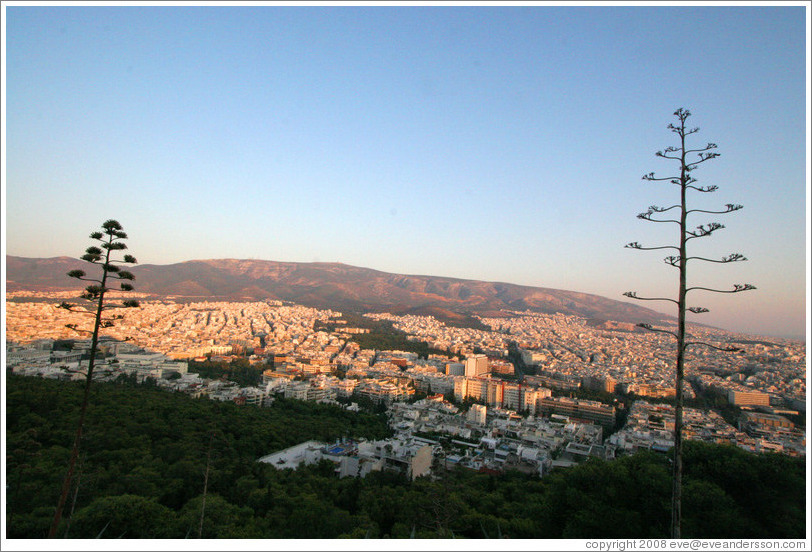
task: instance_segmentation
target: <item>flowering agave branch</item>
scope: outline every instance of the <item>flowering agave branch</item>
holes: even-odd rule
[[[117,303],[105,302],[105,294],[110,291],[118,291],[107,286],[118,281],[120,291],[130,291],[134,289],[130,282],[135,279],[132,273],[122,269],[120,265],[137,264],[136,258],[126,253],[121,260],[113,259],[113,253],[128,249],[123,240],[127,239],[127,235],[116,220],[108,220],[102,224],[102,231],[93,232],[89,238],[99,241],[99,246],[89,246],[81,259],[101,268],[101,274],[98,278],[88,277],[84,270],[72,270],[66,274],[70,277],[90,283],[81,295],[82,299],[95,306],[94,310],[65,302],[56,306],[70,311],[94,316],[93,330],[80,328],[75,324],[66,324],[73,330],[92,335],[87,372],[83,372],[85,379],[84,393],[74,442],[67,473],[63,482],[62,490],[49,533],[49,537],[53,538],[56,534],[70,487],[78,456],[84,422],[88,403],[90,386],[93,378],[99,333],[99,329],[113,326],[115,320],[122,319],[123,314],[104,316],[104,312],[116,308],[132,308],[140,306],[137,300],[125,300]]]
[[[678,224],[680,231],[680,245],[669,245],[645,247],[636,242],[627,243],[625,247],[640,250],[669,249],[678,253],[664,258],[665,263],[679,269],[679,291],[677,299],[658,297],[639,297],[636,292],[625,292],[625,296],[638,300],[657,301],[668,301],[677,304],[678,320],[676,332],[653,327],[650,323],[637,325],[650,331],[672,335],[677,340],[675,425],[674,434],[674,466],[672,492],[672,521],[671,526],[672,538],[680,538],[681,528],[681,495],[684,356],[688,347],[701,345],[722,351],[738,351],[736,347],[720,347],[700,341],[686,341],[686,312],[698,314],[709,312],[706,307],[687,307],[686,297],[688,292],[698,290],[722,293],[736,293],[756,289],[751,284],[735,284],[732,290],[720,290],[701,287],[686,287],[688,261],[703,261],[717,263],[726,263],[746,261],[746,257],[739,253],[733,253],[719,260],[700,257],[690,257],[687,253],[687,244],[690,240],[707,237],[725,227],[717,222],[712,222],[689,229],[687,222],[688,215],[696,213],[715,214],[725,214],[740,210],[743,206],[736,204],[727,204],[720,210],[687,209],[687,194],[689,190],[701,193],[711,193],[717,190],[717,186],[696,186],[697,179],[690,174],[701,164],[720,156],[713,151],[718,147],[712,142],[699,149],[686,149],[686,137],[697,132],[700,128],[688,128],[685,123],[690,116],[689,110],[681,108],[674,113],[678,120],[677,124],[669,124],[667,128],[679,137],[679,146],[670,146],[661,151],[656,152],[656,156],[678,162],[679,176],[656,177],[654,172],[642,176],[645,181],[666,181],[679,187],[680,193],[680,203],[667,207],[650,206],[647,211],[638,215],[639,219],[651,222]],[[661,214],[675,211],[673,218],[663,218]]]

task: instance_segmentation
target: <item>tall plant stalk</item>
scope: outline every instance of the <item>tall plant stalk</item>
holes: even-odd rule
[[[679,146],[670,146],[661,151],[656,152],[656,156],[675,161],[679,164],[679,176],[655,177],[654,173],[644,174],[643,179],[649,181],[667,181],[679,187],[680,203],[667,207],[650,206],[647,212],[638,214],[638,218],[651,222],[678,224],[679,228],[679,244],[643,248],[638,242],[627,243],[626,248],[645,250],[674,249],[678,254],[666,257],[663,261],[679,270],[679,285],[677,299],[658,297],[641,297],[631,291],[623,294],[628,297],[640,300],[667,301],[677,305],[677,332],[654,327],[650,324],[637,324],[648,330],[672,335],[676,340],[674,452],[672,485],[671,536],[676,539],[681,538],[682,482],[683,468],[683,417],[684,403],[683,396],[685,353],[690,346],[701,345],[724,351],[736,351],[740,349],[731,346],[721,347],[699,341],[688,341],[689,336],[686,332],[686,312],[698,314],[709,312],[705,307],[687,307],[688,292],[699,290],[720,293],[734,293],[756,289],[751,284],[734,284],[732,291],[688,286],[688,265],[691,260],[719,263],[746,261],[746,257],[738,253],[733,253],[720,259],[711,259],[688,255],[688,241],[708,236],[725,227],[716,221],[690,229],[687,218],[693,213],[724,214],[740,210],[743,206],[735,204],[727,204],[723,210],[688,209],[688,192],[711,193],[717,190],[717,186],[696,186],[697,179],[690,174],[701,164],[720,155],[711,151],[718,147],[712,142],[699,149],[686,149],[686,138],[699,131],[699,127],[689,128],[685,124],[691,113],[686,109],[680,108],[674,113],[679,123],[667,125],[669,129],[679,137]],[[679,212],[679,218],[663,219],[656,216],[670,211]]]
[[[118,222],[111,219],[102,224],[102,232],[92,232],[90,238],[99,241],[99,246],[89,246],[81,259],[100,267],[102,275],[98,278],[87,278],[84,270],[72,270],[66,275],[76,279],[90,282],[80,297],[93,305],[94,311],[64,302],[57,307],[75,312],[94,316],[93,331],[79,328],[77,324],[70,324],[66,326],[78,332],[91,333],[91,344],[83,394],[76,431],[67,470],[48,536],[53,539],[56,535],[73,478],[80,449],[94,372],[100,329],[110,327],[114,324],[114,320],[121,319],[123,315],[104,316],[105,311],[114,308],[130,308],[140,306],[137,300],[126,300],[120,303],[105,303],[105,294],[112,289],[107,287],[109,280],[120,280],[120,291],[132,291],[133,287],[129,282],[135,279],[133,274],[120,268],[120,264],[136,264],[136,259],[130,255],[124,255],[122,260],[114,260],[113,252],[128,249],[123,240],[128,238]]]

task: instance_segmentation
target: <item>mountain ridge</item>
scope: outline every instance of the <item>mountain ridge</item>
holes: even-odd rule
[[[136,277],[135,286],[138,293],[183,299],[238,300],[283,300],[313,307],[373,311],[395,310],[399,314],[419,314],[423,312],[492,315],[505,310],[571,314],[593,319],[623,322],[663,322],[674,318],[644,307],[592,294],[567,290],[439,276],[398,274],[340,263],[304,263],[247,259],[202,259],[162,265],[152,264],[136,265],[130,269]],[[8,291],[62,291],[82,289],[83,283],[65,276],[67,271],[85,266],[86,262],[69,257],[33,258],[6,255],[6,282]]]

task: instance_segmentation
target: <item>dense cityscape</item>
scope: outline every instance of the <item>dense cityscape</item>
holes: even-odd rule
[[[810,468],[808,452],[809,222],[810,2],[597,5],[593,2],[450,2],[325,4],[128,2],[124,6],[2,0],[3,36],[3,274],[4,280],[2,549],[59,548],[70,539],[83,550],[139,546],[140,540],[182,549],[411,549],[410,539],[444,539],[443,549],[489,550],[479,539],[512,539],[496,548],[540,550],[810,549]]]
[[[673,442],[672,344],[666,335],[642,331],[629,324],[593,321],[569,315],[505,311],[503,317],[480,317],[480,329],[451,327],[432,317],[366,313],[362,318],[371,324],[388,323],[410,343],[424,343],[432,353],[364,348],[359,343],[370,327],[351,327],[340,312],[277,302],[182,302],[149,299],[140,308],[123,311],[123,318],[104,332],[100,348],[104,355],[97,363],[98,379],[112,379],[125,374],[194,396],[258,407],[271,404],[276,397],[336,403],[350,409],[385,408],[395,437],[380,442],[304,443],[288,451],[272,451],[260,461],[286,466],[327,458],[337,462],[339,473],[360,475],[394,465],[413,477],[427,474],[436,462],[479,470],[516,469],[541,476],[591,457],[610,459],[642,449],[666,452]],[[772,451],[794,456],[805,455],[805,428],[799,422],[805,412],[805,344],[797,341],[739,335],[706,327],[692,326],[692,335],[713,345],[734,344],[742,351],[728,354],[709,347],[694,347],[687,363],[685,397],[712,396],[734,416],[709,408],[686,408],[684,435],[689,439],[732,444],[752,452]],[[81,380],[89,345],[64,325],[87,323],[87,317],[54,307],[59,294],[27,293],[8,294],[6,364],[14,374]],[[224,378],[202,377],[194,369],[206,362],[236,362],[241,358],[262,373],[256,385],[242,385]],[[61,345],[73,339],[70,351]]]

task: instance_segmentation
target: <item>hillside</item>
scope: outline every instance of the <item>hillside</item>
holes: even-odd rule
[[[401,314],[428,314],[450,319],[472,313],[490,314],[505,310],[529,310],[542,313],[563,313],[594,319],[624,322],[654,322],[667,319],[664,315],[636,305],[586,293],[503,283],[430,276],[395,274],[337,263],[299,263],[258,260],[219,259],[215,260],[197,260],[167,265],[138,265],[131,270],[136,275],[136,288],[139,292],[182,299],[256,300],[271,299],[290,301],[312,307],[375,311],[387,310]],[[86,263],[66,257],[42,259],[7,256],[7,291],[49,291],[80,288],[80,283],[65,276],[67,270],[83,267]]]

